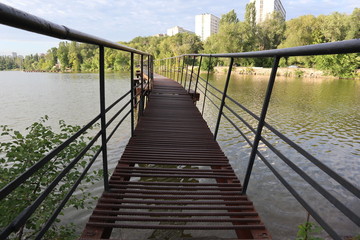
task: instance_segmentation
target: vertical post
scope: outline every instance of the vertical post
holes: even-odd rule
[[[181,59],[182,58],[178,57],[178,61],[177,74],[177,82],[179,82],[180,67],[181,60]]]
[[[226,96],[229,83],[231,75],[232,67],[234,59],[232,58],[231,58],[229,67],[226,81],[223,93],[222,100],[220,105],[218,117],[215,129],[214,136],[214,140],[216,140],[219,128],[221,117],[223,112],[223,108],[225,104]]]
[[[173,58],[173,63],[174,61],[173,66],[174,66],[173,69],[173,80],[175,80],[176,76],[176,58]]]
[[[99,72],[100,84],[100,103],[101,125],[101,132],[102,148],[103,168],[103,172],[104,190],[107,191],[109,190],[108,178],[108,174],[107,153],[107,147],[106,126],[106,122],[105,101],[105,80],[104,59],[104,46],[100,45],[99,48],[99,66],[100,74]]]
[[[199,79],[200,75],[200,73],[202,62],[203,56],[200,57],[199,68],[198,69],[196,82],[195,86],[195,90],[194,90],[196,94]]]
[[[134,88],[134,54],[135,53],[131,52],[131,56],[130,71],[130,80],[131,98],[131,136],[134,136],[134,106],[135,108],[134,102],[135,104],[134,93],[135,89]]]
[[[186,64],[186,71],[184,83],[184,87],[186,90],[186,84],[188,73],[188,64]],[[185,62],[185,57],[184,60]]]
[[[150,86],[151,71],[151,64],[150,66],[151,62],[151,57],[152,56],[148,55],[148,70],[147,79],[148,77],[147,82],[147,90],[149,94],[150,87],[149,84]]]
[[[160,67],[161,65],[161,75],[163,75],[164,70],[165,66],[164,61],[166,60],[161,60],[160,65],[161,63]]]
[[[183,78],[183,73],[185,65],[185,56],[183,56],[183,63],[181,73],[181,78],[180,83],[182,86]]]
[[[175,79],[175,59],[173,58],[171,58],[172,70],[171,79],[175,80],[173,79]]]
[[[168,65],[168,72],[167,77],[170,78],[171,78],[171,61],[170,57],[167,61]]]
[[[168,73],[167,77],[170,78],[171,78],[171,60],[169,57],[168,62]]]
[[[167,77],[170,78],[171,70],[171,62],[169,61],[171,61],[170,57],[167,61],[168,65]]]
[[[139,116],[142,116],[143,115],[144,105],[144,76],[143,77],[144,71],[144,58],[143,60],[144,55],[142,53],[140,59],[141,62],[140,67],[141,65],[140,73],[141,73],[140,77],[141,85],[140,104],[140,112]]]
[[[151,83],[152,83],[154,76],[154,59],[152,55],[151,57]]]
[[[247,189],[249,182],[253,166],[257,152],[258,147],[261,137],[262,130],[264,125],[267,112],[272,92],[276,77],[276,73],[277,71],[280,58],[279,56],[275,56],[274,62],[267,89],[259,121],[252,149],[250,156],[246,174],[245,176],[242,194],[246,194]]]
[[[196,59],[196,56],[194,56],[193,59],[192,69],[191,72],[189,85],[188,92],[190,92],[191,85],[193,76],[193,72]]]
[[[209,62],[207,74],[206,83],[204,97],[202,109],[202,116],[204,112],[205,105],[207,94],[208,85],[209,79],[209,75],[211,67],[212,61],[212,57],[210,54],[209,61]]]

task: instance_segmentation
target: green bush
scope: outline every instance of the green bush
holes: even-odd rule
[[[314,223],[310,222],[307,222],[298,226],[299,230],[298,231],[296,240],[323,240],[322,238],[316,237],[312,235],[320,233],[324,230],[322,228]]]
[[[0,189],[5,186],[36,163],[51,151],[75,133],[81,129],[81,127],[68,125],[63,121],[59,121],[60,133],[55,133],[50,126],[44,126],[49,117],[45,116],[27,128],[25,135],[6,126],[0,126],[2,130],[1,136],[8,141],[0,141]],[[91,138],[84,134],[79,137],[15,190],[0,202],[0,230],[5,228],[15,217],[35,200],[57,176],[85,147]],[[87,164],[90,157],[97,151],[98,147],[96,146],[89,151],[59,183],[29,219],[20,229],[17,233],[11,235],[9,239],[27,239],[32,238],[41,230],[43,225],[78,178]],[[58,218],[43,238],[46,239],[70,239],[74,237],[75,229],[75,225],[60,225],[60,221]],[[80,193],[70,199],[65,207],[85,208],[91,198],[91,194],[85,191],[87,187],[82,187],[77,189]],[[94,183],[100,179],[101,171],[95,171],[86,175],[83,181]]]

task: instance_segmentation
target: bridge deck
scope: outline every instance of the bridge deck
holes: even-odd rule
[[[255,210],[251,201],[245,196],[241,195],[241,185],[226,157],[220,148],[198,110],[185,90],[173,80],[158,76],[155,80],[149,104],[136,128],[134,136],[130,140],[110,180],[110,191],[103,194],[87,224],[83,233],[81,239],[91,239],[110,238],[112,228],[123,228],[180,230],[191,234],[191,230],[202,230],[202,237],[214,236],[213,231],[231,231],[231,234],[223,234],[234,239],[270,239],[269,235]],[[221,239],[219,238],[205,238],[209,239]]]

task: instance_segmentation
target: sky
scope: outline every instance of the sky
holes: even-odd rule
[[[234,9],[241,21],[244,17],[245,7],[249,0],[0,0],[1,3],[29,13],[66,27],[113,41],[129,41],[138,36],[151,36],[160,33],[165,33],[168,28],[179,26],[191,31],[195,30],[195,14],[210,13],[218,17]],[[9,55],[13,52],[23,55],[38,53],[44,53],[52,47],[57,47],[60,40],[8,27],[0,24],[0,55]],[[309,14],[316,16],[322,14],[326,15],[336,11],[342,13],[350,14],[355,7],[360,7],[360,0],[281,0],[286,11],[286,20]]]

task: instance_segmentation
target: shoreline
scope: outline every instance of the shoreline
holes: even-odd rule
[[[276,76],[281,77],[301,78],[324,79],[339,79],[360,80],[360,68],[357,72],[357,76],[349,78],[343,78],[330,75],[327,75],[324,71],[313,68],[305,68],[279,67]],[[254,67],[235,67],[235,65],[232,69],[232,74],[244,75],[263,76],[270,76],[272,68]],[[18,71],[30,73],[91,73],[98,73],[98,71],[68,71],[70,70],[62,71],[52,71],[34,70],[30,70],[13,69],[9,70],[1,70],[4,71]],[[212,73],[217,74],[227,74],[228,66],[217,66],[213,69]],[[110,73],[120,72],[118,71],[104,71]],[[208,73],[204,70],[200,70],[201,73]],[[196,65],[194,69],[199,68]]]
[[[277,71],[277,76],[285,77],[304,78],[319,78],[346,79],[359,80],[360,78],[359,73],[360,75],[360,69],[358,72],[357,77],[349,78],[342,78],[330,75],[326,75],[324,71],[311,68],[299,68],[279,67]],[[272,68],[254,67],[233,67],[232,73],[236,73],[240,75],[251,75],[270,76]],[[213,73],[218,74],[223,74],[227,73],[228,67],[222,66],[214,67]],[[205,70],[201,72],[206,72]]]

